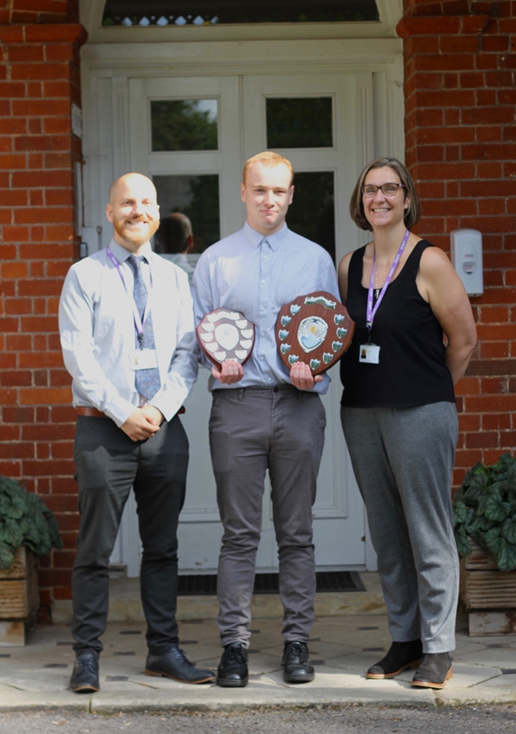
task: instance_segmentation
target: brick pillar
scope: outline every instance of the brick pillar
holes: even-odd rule
[[[58,301],[64,275],[78,254],[78,241],[75,229],[74,164],[82,157],[80,140],[71,133],[71,102],[80,106],[79,49],[87,36],[81,25],[65,22],[74,14],[77,4],[54,0],[35,2],[13,0],[0,8],[0,84],[0,411],[0,473],[19,479],[31,490],[40,495],[58,519],[66,549],[41,560],[40,579],[43,605],[50,605],[53,597],[69,598],[71,569],[78,526],[76,488],[73,478],[72,444],[74,424],[69,377],[63,367],[59,342],[57,318]],[[35,21],[31,24],[9,24],[17,21]],[[63,21],[59,23],[47,23],[51,19]]]
[[[492,463],[505,451],[512,451],[516,443],[516,314],[516,147],[515,108],[516,99],[515,2],[481,2],[446,0],[439,2],[405,1],[405,15],[396,29],[405,42],[406,160],[421,195],[423,216],[416,230],[449,252],[449,233],[455,228],[472,228],[482,231],[484,250],[484,296],[471,300],[478,327],[479,344],[467,374],[457,388],[461,430],[458,448],[454,484],[461,484],[465,470],[479,461]]]

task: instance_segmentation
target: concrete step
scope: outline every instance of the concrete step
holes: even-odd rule
[[[316,616],[355,615],[380,615],[386,612],[378,574],[374,573],[361,573],[360,577],[367,591],[355,591],[324,593],[317,593],[315,601]],[[140,599],[140,584],[138,578],[130,579],[110,579],[110,600],[108,622],[144,622],[144,617]],[[177,617],[179,621],[199,619],[207,620],[216,618],[218,610],[217,596],[179,596]],[[253,596],[252,607],[252,618],[282,618],[284,611],[278,594],[258,594]],[[53,622],[70,623],[72,618],[72,602],[67,600],[59,600],[54,603],[52,613]]]

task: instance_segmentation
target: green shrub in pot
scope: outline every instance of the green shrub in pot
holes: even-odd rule
[[[492,555],[501,571],[511,571],[516,569],[516,459],[509,453],[504,453],[495,464],[488,466],[479,463],[466,473],[462,486],[455,494],[453,503],[455,534],[458,550],[461,555],[468,555],[472,550],[470,538]]]
[[[37,556],[48,553],[53,548],[59,549],[63,547],[56,518],[46,506],[39,496],[26,491],[17,481],[0,475],[0,568],[7,568],[12,565],[16,549],[24,544]]]

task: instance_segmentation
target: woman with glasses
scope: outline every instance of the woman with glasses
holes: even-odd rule
[[[418,687],[442,688],[453,673],[450,653],[455,647],[455,619],[458,594],[458,557],[454,540],[451,501],[451,479],[459,428],[453,387],[464,374],[476,342],[476,330],[469,301],[462,284],[444,252],[410,230],[419,221],[420,207],[414,184],[405,166],[393,158],[378,158],[367,166],[360,176],[351,198],[350,213],[357,226],[372,233],[371,242],[344,257],[339,266],[339,283],[342,300],[356,324],[354,341],[340,363],[343,386],[342,424],[357,481],[364,500],[388,614],[392,644],[385,657],[366,671],[367,679],[391,679],[410,667],[417,668],[411,685]]]

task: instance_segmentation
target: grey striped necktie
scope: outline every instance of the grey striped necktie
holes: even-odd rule
[[[135,303],[141,319],[143,320],[147,299],[147,291],[141,270],[142,256],[130,255],[127,261],[133,270],[134,278],[134,283],[133,294]],[[149,401],[161,388],[161,384],[158,367],[135,371],[135,384],[137,392]],[[155,343],[152,319],[152,313],[150,310],[144,325],[143,340],[140,342],[138,338],[138,332],[136,330],[136,348],[155,350]]]

